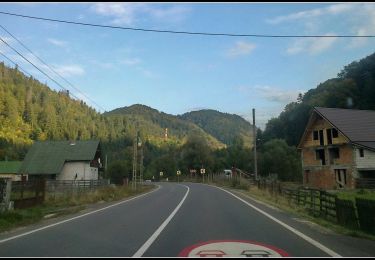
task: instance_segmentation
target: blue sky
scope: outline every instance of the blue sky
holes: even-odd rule
[[[284,38],[214,37],[127,31],[62,24],[0,15],[0,24],[12,33],[52,67],[107,111],[120,107],[141,103],[170,114],[181,114],[189,111],[206,108],[238,114],[251,122],[251,111],[254,107],[257,112],[257,125],[263,128],[267,120],[278,115],[287,103],[296,100],[298,93],[304,92],[337,75],[345,65],[374,53],[374,39],[310,38]],[[249,34],[348,35],[375,35],[375,3],[327,3],[321,4],[307,3],[257,3],[218,3],[214,4],[190,3],[124,3],[0,3],[0,11],[80,22],[153,29],[203,32]],[[0,51],[10,57],[34,76],[54,89],[60,88],[26,63],[7,47],[1,44]],[[36,60],[4,31],[0,29],[0,36],[51,75],[47,68]],[[54,77],[64,86],[71,89],[72,93],[90,103],[86,98],[57,77]]]

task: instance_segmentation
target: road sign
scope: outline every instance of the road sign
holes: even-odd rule
[[[177,175],[181,175],[181,171],[179,169],[177,172]]]
[[[190,173],[196,173],[196,169],[190,169]]]
[[[203,167],[201,170],[200,168],[200,173],[203,174],[205,174],[205,169]]]
[[[160,176],[162,177],[163,176],[163,172],[160,172]]]
[[[242,257],[286,257],[291,256],[286,252],[273,246],[268,245],[253,241],[235,240],[219,240],[215,241],[210,241],[194,245],[186,248],[179,253],[178,257]]]

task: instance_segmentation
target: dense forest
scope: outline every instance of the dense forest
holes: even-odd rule
[[[330,79],[318,85],[316,89],[311,89],[303,95],[301,94],[296,102],[289,103],[277,118],[272,118],[267,124],[263,136],[264,142],[276,138],[284,139],[290,145],[297,146],[304,130],[312,108],[317,107],[345,108],[358,109],[375,110],[375,53],[365,58],[351,63],[343,68],[336,78]]]
[[[240,116],[234,114],[222,113],[214,110],[210,110],[206,110],[194,111],[186,113],[180,116],[180,118],[190,121],[194,123],[200,127],[205,131],[219,140],[225,144],[232,145],[234,140],[238,137],[242,139],[244,143],[245,147],[253,147],[253,128],[251,124]]]
[[[240,117],[212,110],[196,111],[177,116],[167,114],[143,105],[136,105],[120,108],[101,114],[80,100],[75,100],[65,91],[56,92],[31,77],[27,77],[16,68],[10,68],[0,62],[0,160],[22,160],[31,144],[36,140],[79,140],[100,139],[104,153],[108,156],[109,161],[107,175],[115,182],[121,182],[122,178],[132,174],[132,146],[138,130],[143,144],[143,162],[145,178],[150,178],[163,171],[166,177],[175,176],[176,170],[181,170],[183,174],[188,174],[189,169],[205,167],[209,173],[232,167],[236,167],[249,172],[253,172],[252,125]],[[264,131],[257,129],[258,164],[259,174],[265,176],[276,173],[281,180],[295,181],[301,179],[301,161],[296,147],[304,130],[312,108],[316,106],[364,109],[375,109],[375,53],[361,60],[344,67],[337,77],[326,81],[298,97],[296,101],[288,104],[278,117],[269,120]],[[168,127],[168,139],[163,135]]]
[[[70,97],[69,92],[63,91],[55,91],[31,77],[27,77],[16,68],[10,68],[0,62],[0,160],[22,160],[33,141],[54,140],[79,140],[100,139],[105,154],[108,155],[109,167],[114,169],[119,167],[123,170],[110,174],[115,175],[126,175],[130,173],[132,168],[132,147],[134,138],[138,130],[144,145],[144,172],[149,176],[164,169],[166,175],[175,173],[177,168],[193,167],[198,168],[203,165],[209,170],[217,170],[229,167],[236,164],[249,169],[249,154],[243,155],[241,160],[232,148],[242,149],[243,141],[240,136],[233,136],[233,140],[226,138],[224,142],[217,140],[221,135],[230,136],[224,130],[215,130],[216,124],[220,119],[220,114],[225,118],[229,115],[218,112],[212,126],[205,124],[216,136],[210,134],[190,120],[186,120],[181,117],[167,114],[143,105],[135,105],[121,108],[101,114],[81,100],[76,100]],[[244,125],[246,129],[251,129],[251,124],[238,117],[225,126],[228,133],[232,133],[234,129],[238,129]],[[168,130],[168,139],[164,136],[166,127]],[[222,127],[219,123],[217,127]]]

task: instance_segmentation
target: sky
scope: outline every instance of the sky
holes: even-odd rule
[[[263,129],[270,118],[277,117],[288,103],[296,100],[299,93],[303,93],[338,74],[348,64],[366,57],[375,51],[375,38],[265,38],[210,36],[156,33],[81,26],[30,19],[0,14],[0,24],[80,91],[77,91],[50,71],[0,27],[0,37],[47,73],[73,94],[101,112],[135,104],[143,104],[163,112],[175,115],[201,109],[211,109],[239,115],[252,122],[252,107],[256,110],[256,125]],[[375,35],[375,3],[156,3],[98,3],[0,3],[0,11],[47,18],[105,25],[162,30],[242,34],[315,35]],[[1,42],[0,51],[36,78],[56,90],[62,89]],[[0,55],[6,64],[12,65]]]

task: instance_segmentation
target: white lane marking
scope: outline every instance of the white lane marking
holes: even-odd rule
[[[157,238],[164,229],[168,224],[180,208],[186,199],[190,190],[188,186],[182,185],[181,186],[187,187],[187,191],[185,195],[181,201],[178,205],[170,215],[154,233],[142,246],[142,247],[138,249],[138,251],[132,256],[135,257],[141,257],[145,252],[152,244]]]
[[[257,211],[274,221],[295,234],[313,245],[329,255],[335,257],[340,257],[342,256],[328,248],[323,245],[315,240],[305,235],[299,231],[279,220],[269,214],[258,208],[248,202],[228,191],[222,188],[214,186],[211,186],[222,190],[228,193],[239,200],[246,204]]]
[[[155,192],[161,188],[161,186],[157,184],[158,188],[156,189],[141,195],[132,198],[103,208],[93,211],[62,221],[33,230],[14,236],[1,240],[0,239],[0,243],[2,243],[31,234],[49,228],[80,218],[99,212],[110,208],[116,206],[120,205],[147,195],[152,193]]]

